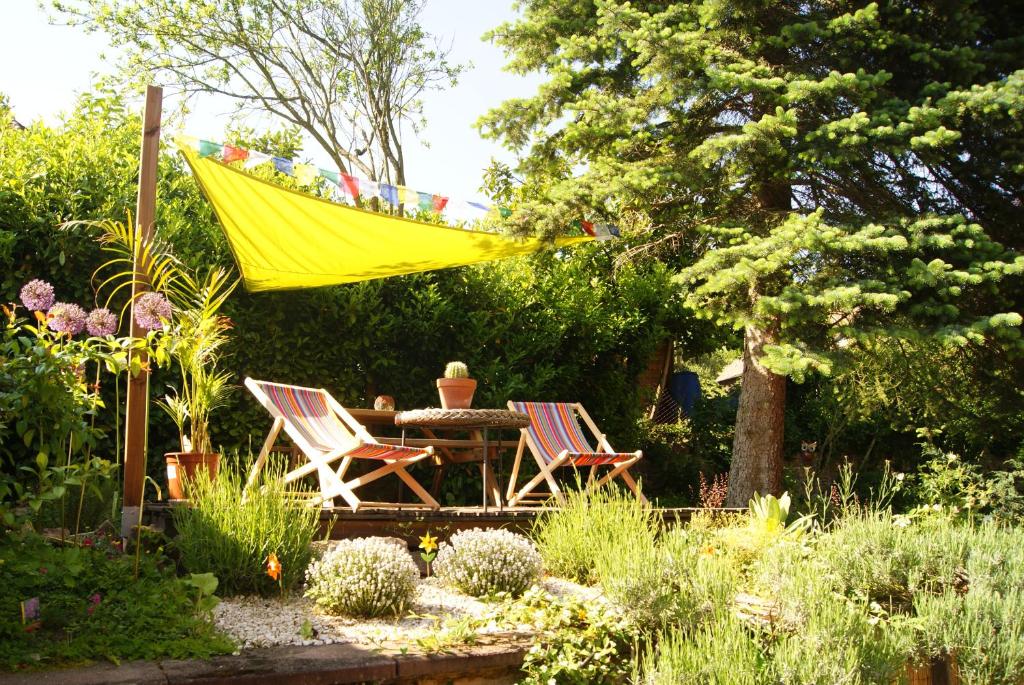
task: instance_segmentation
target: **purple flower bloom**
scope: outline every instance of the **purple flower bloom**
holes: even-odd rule
[[[55,299],[53,286],[50,284],[40,279],[34,279],[25,284],[20,291],[20,299],[24,306],[31,310],[40,311],[46,311],[53,305]]]
[[[86,313],[81,307],[72,303],[56,303],[48,310],[48,327],[52,330],[70,335],[76,335],[84,329],[86,320]]]
[[[106,308],[98,308],[91,311],[86,320],[86,328],[89,334],[93,336],[105,336],[114,334],[117,330],[118,324],[116,316]]]
[[[147,292],[139,297],[136,301],[133,309],[136,323],[143,328],[149,330],[157,330],[163,326],[163,321],[170,321],[172,310],[171,305],[162,294],[154,292]]]

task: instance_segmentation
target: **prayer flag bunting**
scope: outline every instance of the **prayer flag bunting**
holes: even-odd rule
[[[270,161],[278,172],[295,177],[301,185],[312,185],[318,177],[324,177],[353,199],[380,197],[394,207],[401,205],[418,206],[421,210],[442,213],[448,207],[449,197],[417,191],[408,187],[376,182],[341,172],[324,169],[280,157],[188,136],[178,136],[176,140],[180,146],[184,145],[197,151],[199,157],[218,156],[222,162],[243,161],[245,170]],[[617,227],[607,223],[594,223],[580,219],[572,222],[573,227],[591,236],[606,240],[620,235]],[[506,207],[496,207],[480,202],[460,200],[460,205],[475,213],[489,213],[495,209],[503,219],[512,216],[513,210]]]
[[[392,184],[380,183],[380,197],[393,206],[399,205],[398,188]]]
[[[399,197],[402,204],[407,205],[416,205],[419,201],[419,194],[415,191],[405,186],[398,186],[399,193]]]
[[[299,183],[303,185],[310,185],[314,183],[319,175],[317,168],[307,164],[296,164],[293,168],[295,176]]]
[[[424,211],[430,211],[434,209],[433,195],[429,193],[419,192],[417,194],[418,204],[419,208]]]
[[[204,157],[216,154],[220,152],[223,146],[217,143],[205,140],[200,140],[199,145],[199,156]]]
[[[229,163],[236,161],[245,160],[249,157],[249,151],[247,150],[229,145],[224,145],[222,152],[222,162]]]
[[[372,181],[360,178],[358,181],[358,190],[360,195],[367,198],[377,197],[381,191],[381,184],[375,181]]]
[[[358,198],[360,194],[360,181],[355,177],[345,173],[341,173],[339,186],[342,187],[345,192],[354,199]]]
[[[250,151],[244,165],[244,169],[250,169],[261,164],[271,161],[271,156],[262,152],[254,151]]]
[[[294,169],[292,160],[279,157],[273,157],[272,160],[276,170],[287,175],[293,175]]]

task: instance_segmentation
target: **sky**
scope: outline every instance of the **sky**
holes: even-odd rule
[[[478,117],[507,98],[533,94],[542,80],[539,76],[521,77],[501,71],[505,61],[502,49],[481,40],[482,33],[513,17],[510,0],[428,0],[421,20],[426,30],[451,45],[450,61],[457,63],[472,63],[455,88],[426,94],[424,100],[427,127],[422,135],[425,145],[406,138],[407,185],[415,189],[462,199],[479,199],[482,171],[493,157],[510,163],[515,159],[494,142],[482,140],[473,126]],[[7,94],[16,118],[24,124],[40,119],[51,124],[58,122],[60,112],[70,110],[77,94],[89,89],[96,74],[109,73],[112,68],[100,55],[114,56],[102,34],[86,34],[82,29],[50,24],[47,11],[38,7],[37,0],[0,0],[0,93]],[[183,132],[196,137],[220,141],[232,104],[216,96],[203,96],[194,102]],[[304,155],[314,163],[329,167],[326,156],[309,146]]]

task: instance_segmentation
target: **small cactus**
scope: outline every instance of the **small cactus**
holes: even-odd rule
[[[468,366],[465,363],[458,361],[448,362],[444,374],[444,378],[469,378]]]

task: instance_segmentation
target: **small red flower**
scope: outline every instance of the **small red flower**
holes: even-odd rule
[[[48,569],[44,566],[39,567],[39,573],[43,575],[45,575],[48,573]]]
[[[82,544],[85,547],[92,547],[94,543],[93,539],[91,537],[87,537],[83,539]]]

